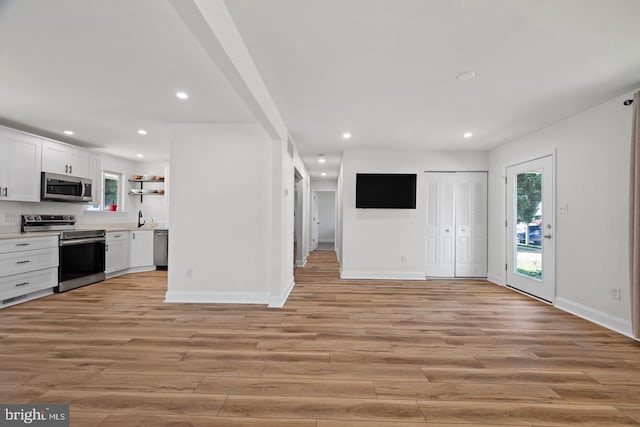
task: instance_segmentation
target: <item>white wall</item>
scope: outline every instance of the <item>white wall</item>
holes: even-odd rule
[[[568,214],[556,214],[555,246],[556,262],[556,305],[564,309],[624,333],[630,332],[630,309],[627,249],[628,227],[628,172],[632,108],[623,106],[623,100],[630,98],[630,93],[491,151],[490,156],[489,195],[489,278],[498,283],[505,283],[504,265],[506,260],[505,211],[505,186],[502,179],[506,166],[532,159],[556,151],[556,207],[568,204]],[[621,301],[611,299],[611,288],[621,288]]]
[[[272,259],[280,253],[272,253],[272,240],[279,240],[279,235],[273,235],[272,184],[275,175],[282,172],[271,170],[277,149],[262,128],[254,124],[181,124],[172,126],[171,149],[171,203],[169,208],[171,220],[171,238],[169,248],[169,270],[167,302],[231,302],[268,303],[271,296]],[[282,205],[278,210],[288,208]]]
[[[341,162],[337,181],[336,202],[336,208],[337,212],[336,219],[336,234],[335,249],[338,261],[341,265],[342,261],[343,245],[343,166],[344,164],[342,160]]]
[[[146,224],[150,224],[153,219],[158,227],[169,227],[170,176],[169,163],[151,162],[137,162],[135,166],[136,174],[141,175],[147,175],[164,176],[165,180],[164,184],[156,183],[145,183],[145,188],[162,188],[166,191],[164,195],[159,195],[143,196],[143,200],[140,204],[140,197],[134,197],[137,202],[136,208],[142,211]]]
[[[337,191],[338,183],[338,179],[329,179],[313,177],[311,179],[311,191]]]
[[[298,195],[296,210],[296,234],[298,239],[297,244],[297,251],[295,255],[295,261],[296,265],[301,267],[305,265],[307,257],[309,253],[309,243],[311,239],[310,226],[310,212],[311,208],[310,201],[311,197],[310,186],[310,178],[303,164],[302,171],[300,171],[298,164],[296,168],[304,177],[295,184]]]
[[[328,242],[335,243],[335,191],[318,191],[317,194],[316,202],[319,206],[318,213],[318,219],[319,223],[318,230],[318,242]]]
[[[435,152],[347,151],[343,156],[340,188],[341,192],[342,218],[340,226],[342,230],[341,275],[346,278],[378,278],[423,279],[425,275],[425,230],[426,206],[425,171],[488,171],[489,161],[488,152]],[[417,209],[355,209],[355,183],[356,173],[418,173],[417,192]],[[404,255],[406,262],[401,262]]]
[[[273,176],[272,193],[272,210],[273,214],[271,244],[272,258],[272,275],[271,294],[269,302],[271,306],[280,307],[284,304],[294,284],[294,254],[293,250],[294,230],[294,160],[287,151],[286,143],[273,142],[273,163],[272,170]]]

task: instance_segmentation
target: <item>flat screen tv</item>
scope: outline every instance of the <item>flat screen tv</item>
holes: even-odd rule
[[[408,209],[416,209],[416,188],[417,174],[382,174],[358,173],[356,176],[356,208]]]

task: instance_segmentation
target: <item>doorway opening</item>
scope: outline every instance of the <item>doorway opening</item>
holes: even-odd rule
[[[324,250],[335,251],[336,199],[336,191],[314,191],[313,198],[313,203],[312,242],[314,250]]]

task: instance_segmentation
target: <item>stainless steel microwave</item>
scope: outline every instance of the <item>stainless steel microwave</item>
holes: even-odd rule
[[[41,191],[41,200],[46,201],[86,202],[92,200],[92,180],[87,178],[83,178],[44,172],[42,172]]]

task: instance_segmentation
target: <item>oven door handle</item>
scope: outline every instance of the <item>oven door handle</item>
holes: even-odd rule
[[[91,243],[106,242],[106,238],[83,238],[85,239],[80,239],[64,240],[60,241],[60,246],[67,246],[84,244]]]

